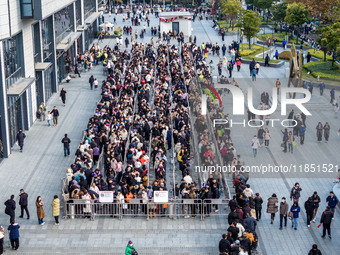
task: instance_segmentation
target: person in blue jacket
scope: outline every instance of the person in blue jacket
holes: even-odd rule
[[[8,227],[9,235],[11,246],[13,250],[17,250],[19,247],[19,228],[20,228],[19,224],[14,222],[15,221],[11,221],[11,225]]]
[[[293,212],[292,224],[292,228],[293,226],[296,231],[298,226],[298,221],[300,210],[300,206],[299,208],[298,202],[294,202],[294,203],[291,208],[290,211]]]
[[[304,140],[305,136],[306,126],[303,124],[302,123],[299,129],[300,143],[302,145],[304,144]]]
[[[337,204],[339,201],[337,197],[336,197],[332,191],[331,191],[329,196],[327,197],[326,201],[331,210],[333,214],[333,220],[334,218],[335,208]]]

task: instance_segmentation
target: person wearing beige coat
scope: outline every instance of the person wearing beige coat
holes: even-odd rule
[[[60,201],[57,195],[55,195],[51,205],[52,207],[52,215],[55,219],[55,225],[59,225],[59,221],[60,209]]]

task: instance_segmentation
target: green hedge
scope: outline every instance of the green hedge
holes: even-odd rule
[[[318,52],[316,49],[314,53],[314,49],[309,49],[308,51],[311,55],[312,56],[319,59],[323,60],[324,58],[324,52],[320,50]],[[332,61],[332,56],[331,56],[327,54],[326,55],[326,60],[328,61]]]
[[[315,62],[312,62],[304,64],[304,69],[305,69],[315,78],[319,77],[323,79],[328,79],[340,81],[340,67],[335,62],[334,66],[334,70],[332,67],[332,63],[330,61],[326,62],[319,61]]]

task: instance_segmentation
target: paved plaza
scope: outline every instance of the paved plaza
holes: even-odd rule
[[[50,204],[54,195],[61,195],[61,178],[65,176],[66,169],[73,161],[75,152],[82,137],[82,133],[91,117],[100,98],[100,89],[90,90],[88,79],[92,73],[100,82],[104,77],[101,65],[86,73],[82,73],[80,78],[72,79],[70,83],[60,84],[60,90],[63,86],[67,92],[66,107],[62,106],[59,94],[55,94],[48,102],[47,109],[51,110],[54,105],[58,108],[60,115],[58,127],[48,127],[45,122],[36,121],[30,130],[26,132],[24,151],[20,154],[18,146],[14,147],[11,155],[0,163],[1,184],[0,189],[1,201],[5,201],[13,194],[18,198],[20,188],[24,188],[29,197],[30,220],[18,218],[20,209],[17,202],[16,218],[20,226],[20,247],[18,251],[12,251],[7,248],[6,254],[123,254],[128,241],[133,240],[135,246],[140,254],[218,254],[218,243],[222,234],[227,232],[228,224],[226,217],[210,217],[201,222],[199,218],[193,219],[181,219],[157,218],[146,221],[145,217],[116,219],[110,218],[96,218],[93,222],[87,219],[61,220],[60,226],[55,226]],[[257,232],[259,236],[259,254],[270,255],[296,255],[307,254],[314,242],[318,245],[323,254],[332,255],[338,254],[340,247],[340,216],[337,210],[332,225],[332,240],[321,238],[322,228],[317,228],[322,213],[326,206],[326,198],[332,189],[337,170],[333,168],[334,173],[329,173],[323,176],[305,173],[301,174],[251,174],[248,182],[255,193],[259,192],[264,200],[263,217],[258,223]],[[256,127],[232,128],[232,137],[237,153],[241,155],[246,165],[259,165],[264,164],[279,165],[328,164],[339,165],[339,147],[340,139],[337,132],[340,127],[340,118],[336,118],[330,103],[329,90],[325,90],[324,95],[320,96],[316,87],[311,100],[306,106],[313,115],[307,117],[306,124],[307,128],[305,144],[301,146],[297,141],[293,154],[283,152],[280,146],[282,139],[281,126],[270,128],[272,138],[269,148],[259,148],[258,156],[254,159],[251,148],[251,139],[257,132]],[[294,231],[289,223],[286,229],[279,230],[279,215],[277,214],[273,225],[270,224],[270,215],[266,213],[267,198],[276,193],[280,201],[282,196],[289,197],[290,190],[295,182],[299,182],[302,189],[300,201],[301,211],[298,230]],[[253,89],[255,105],[259,103],[260,94],[266,90],[270,95],[276,79],[280,78],[282,87],[286,87],[285,70],[288,66],[286,62],[282,68],[261,67],[256,82],[251,82],[248,65],[243,64],[240,72],[232,72],[244,92],[250,85]],[[208,41],[223,46],[221,39],[212,27],[212,21],[196,20],[193,24],[193,34],[197,36],[197,45]],[[316,222],[308,229],[303,204],[314,191],[318,192],[321,202]],[[316,143],[316,128],[318,121],[330,123],[331,131],[329,143]],[[45,226],[40,226],[36,217],[35,198],[40,195],[45,202],[46,222]],[[61,140],[66,132],[71,140],[71,156],[64,158]],[[232,113],[231,94],[223,94],[223,105],[226,113]],[[7,227],[10,218],[1,211],[0,224]],[[146,37],[137,41],[145,43],[150,42],[151,34],[148,27]],[[115,44],[115,39],[104,39],[100,46]],[[225,36],[225,43],[227,47],[237,36]],[[158,26],[158,19],[151,15],[150,26]],[[209,56],[209,61],[213,59],[216,76],[218,57]],[[121,15],[117,15],[118,25],[124,26]],[[282,118],[278,109],[271,117]],[[113,16],[104,15],[106,21],[113,21]],[[137,28],[139,32],[143,26],[133,27],[133,36]],[[235,121],[240,121],[241,117],[235,117]],[[177,40],[171,42],[177,45]],[[288,200],[289,207],[292,201]],[[224,69],[223,74],[228,74]]]

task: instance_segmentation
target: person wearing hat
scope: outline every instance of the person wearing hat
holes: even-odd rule
[[[136,255],[138,254],[134,246],[132,241],[130,240],[127,245],[126,247],[125,254],[126,255]]]

